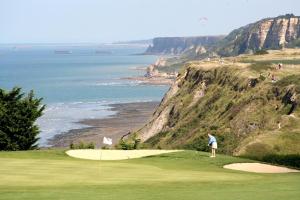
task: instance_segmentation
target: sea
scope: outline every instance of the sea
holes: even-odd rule
[[[138,81],[124,79],[124,78],[144,75],[145,71],[137,68],[145,67],[150,64],[155,62],[158,57],[151,55],[140,55],[145,51],[146,46],[141,45],[93,44],[17,44],[0,45],[0,88],[9,90],[16,86],[22,88],[25,93],[33,90],[37,98],[43,98],[42,103],[46,105],[45,113],[37,121],[41,131],[39,135],[39,146],[49,146],[47,141],[57,134],[62,134],[74,129],[78,129],[88,127],[78,122],[84,119],[88,119],[103,118],[115,114],[110,108],[109,104],[122,103],[137,102],[160,101],[169,87],[164,85],[145,85]]]

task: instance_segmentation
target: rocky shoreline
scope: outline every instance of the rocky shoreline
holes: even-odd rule
[[[165,72],[161,71],[162,68],[167,66],[167,58],[165,57],[160,57],[155,63],[150,65],[147,67],[137,67],[132,69],[139,70],[145,70],[145,72],[144,76],[130,77],[126,77],[121,79],[127,80],[131,80],[138,81],[140,85],[141,84],[148,85],[172,85],[179,73],[175,72]]]
[[[175,79],[174,78],[160,77],[148,77],[141,76],[137,77],[126,77],[122,79],[126,80],[130,80],[137,81],[140,83],[138,84],[145,85],[172,85],[172,83],[173,83]]]
[[[68,147],[71,143],[75,144],[81,142],[88,143],[92,142],[98,147],[103,147],[102,141],[103,137],[109,137],[113,139],[113,144],[117,144],[121,137],[131,131],[136,130],[140,128],[149,120],[159,103],[160,102],[137,102],[135,103],[113,104],[109,105],[112,111],[116,111],[116,114],[105,118],[99,119],[88,119],[80,121],[79,123],[90,126],[89,128],[75,129],[70,131],[66,133],[59,134],[55,136],[49,141],[49,145],[53,147]]]

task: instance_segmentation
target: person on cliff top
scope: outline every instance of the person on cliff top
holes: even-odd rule
[[[276,82],[277,80],[274,74],[271,74],[271,79],[272,83]]]
[[[211,146],[211,156],[209,157],[214,157],[212,158],[216,157],[217,142],[216,138],[212,135],[210,134],[208,134],[209,139],[208,146]]]

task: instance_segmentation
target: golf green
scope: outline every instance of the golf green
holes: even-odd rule
[[[176,200],[203,199],[217,199],[228,200],[237,199],[241,200],[264,199],[280,200],[299,199],[300,195],[300,173],[272,174],[260,174],[223,169],[223,165],[238,162],[252,162],[250,160],[221,155],[216,158],[209,158],[207,153],[191,151],[186,151],[159,155],[136,159],[117,161],[102,161],[82,160],[69,157],[61,150],[40,150],[38,151],[16,152],[0,152],[0,199],[6,200],[17,199],[27,200],[60,199],[105,200],[116,199],[131,200],[138,199],[149,200],[158,199],[165,200],[172,199]]]

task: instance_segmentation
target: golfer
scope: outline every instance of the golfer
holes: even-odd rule
[[[211,146],[212,151],[211,152],[211,156],[209,157],[216,157],[217,142],[216,138],[212,135],[210,134],[208,134],[209,140],[208,146]]]

